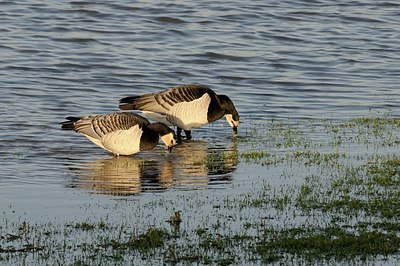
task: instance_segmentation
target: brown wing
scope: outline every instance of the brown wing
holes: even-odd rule
[[[145,94],[140,96],[127,97],[120,100],[120,108],[124,110],[134,110],[149,111],[162,114],[166,114],[175,104],[182,102],[190,102],[200,98],[206,93],[211,95],[215,95],[215,92],[211,90],[208,86],[197,84],[189,84],[187,85],[183,85],[165,90],[158,93]]]
[[[94,115],[83,117],[77,121],[73,122],[73,130],[96,139],[100,139],[101,138],[108,133],[113,132],[117,130],[126,130],[137,124],[141,126],[148,125],[149,121],[145,118],[140,116],[133,113],[122,112],[120,113],[114,113],[103,115]],[[69,117],[68,120],[72,121],[75,118]]]

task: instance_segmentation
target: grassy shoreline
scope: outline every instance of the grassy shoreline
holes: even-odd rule
[[[118,222],[105,219],[97,221],[88,220],[59,223],[32,223],[26,218],[16,221],[9,221],[5,213],[0,228],[0,264],[67,264],[84,265],[165,263],[170,264],[197,262],[204,264],[257,264],[270,263],[281,264],[338,263],[359,264],[394,263],[400,260],[400,157],[397,153],[400,141],[400,121],[390,117],[366,117],[337,122],[327,120],[315,121],[273,121],[254,126],[243,137],[232,139],[239,146],[238,153],[209,153],[205,161],[193,163],[209,165],[218,173],[219,161],[238,160],[238,167],[249,169],[256,166],[259,170],[260,180],[234,194],[217,194],[212,197],[201,198],[201,193],[188,193],[176,201],[168,200],[162,202],[164,208],[170,211],[170,216],[160,223],[135,226],[134,222],[126,220]],[[181,216],[177,217],[173,210],[181,210]],[[156,200],[147,204],[161,205]]]

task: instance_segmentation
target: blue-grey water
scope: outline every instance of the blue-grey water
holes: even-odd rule
[[[67,219],[104,212],[103,206],[140,201],[148,201],[162,195],[173,198],[185,193],[207,196],[216,193],[231,195],[235,191],[246,190],[246,185],[257,179],[259,170],[242,167],[234,157],[242,149],[230,140],[231,130],[223,119],[192,133],[195,141],[178,146],[171,155],[167,155],[162,144],[152,151],[125,158],[115,158],[74,132],[61,131],[59,123],[67,116],[106,113],[118,111],[118,100],[122,97],[161,90],[186,83],[200,83],[208,85],[218,93],[229,95],[234,102],[241,116],[239,135],[246,137],[246,132],[259,122],[275,119],[288,119],[299,121],[326,118],[337,120],[386,113],[396,116],[400,113],[400,1],[330,1],[326,0],[282,1],[122,1],[15,1],[0,1],[0,209],[9,216],[25,215],[30,219]],[[234,155],[216,170],[201,163],[213,152],[218,156],[220,150]]]

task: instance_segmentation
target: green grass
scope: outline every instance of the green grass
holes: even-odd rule
[[[400,121],[390,117],[367,117],[338,122],[326,120],[318,121],[271,121],[254,127],[246,133],[246,137],[233,139],[238,147],[237,151],[222,152],[210,151],[204,160],[192,162],[196,165],[203,165],[214,174],[229,172],[237,166],[245,168],[251,182],[242,177],[244,184],[232,182],[231,193],[220,194],[218,190],[205,194],[200,192],[182,193],[172,200],[161,195],[137,209],[133,216],[146,221],[136,225],[135,220],[123,219],[117,221],[106,217],[98,221],[88,219],[61,223],[32,223],[26,218],[11,222],[5,211],[0,229],[0,263],[11,264],[25,260],[33,264],[120,265],[129,263],[176,264],[188,264],[193,263],[217,265],[274,263],[279,264],[379,264],[398,261],[400,253],[400,164],[399,144]],[[171,213],[159,222],[155,219],[160,208]],[[179,209],[179,224],[167,223],[168,217],[174,217]],[[252,176],[251,167],[261,168],[257,178]]]
[[[350,232],[338,226],[334,226],[321,229],[315,228],[292,228],[279,231],[265,231],[265,237],[258,244],[256,248],[257,252],[264,258],[268,258],[271,261],[270,253],[280,254],[288,252],[309,261],[334,259],[338,261],[348,260],[352,260],[357,257],[363,260],[370,256],[395,254],[398,253],[400,246],[400,239],[396,234],[373,231],[364,231]],[[278,257],[273,260],[278,260]]]

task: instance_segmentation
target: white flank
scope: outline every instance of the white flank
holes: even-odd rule
[[[139,152],[140,143],[140,139],[143,132],[139,126],[140,125],[136,125],[127,130],[118,130],[107,134],[102,137],[101,142],[103,146],[98,145],[105,149],[110,151],[115,154],[120,155],[130,155]]]
[[[185,102],[179,103],[173,106],[173,107],[170,111],[167,116],[168,121],[182,129],[186,130],[190,130],[193,128],[198,128],[208,123],[207,115],[208,109],[211,99],[206,92],[202,97],[191,102]]]
[[[108,149],[104,147],[101,141],[101,139],[98,139],[91,137],[88,135],[82,133],[82,134],[95,144],[100,147],[104,149],[108,150]]]
[[[172,124],[167,120],[167,116],[165,114],[161,114],[149,111],[141,111],[147,118],[154,121],[163,123],[170,126],[173,126],[173,124]]]

